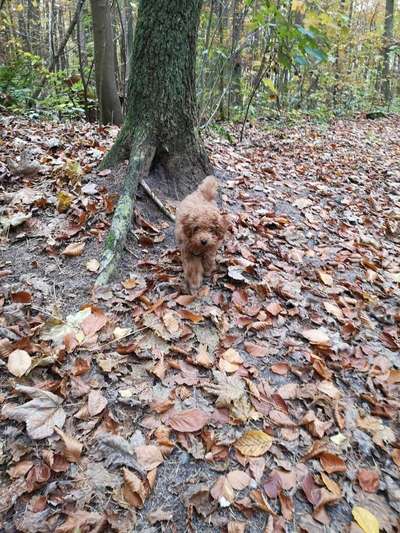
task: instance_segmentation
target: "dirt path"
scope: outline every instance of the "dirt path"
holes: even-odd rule
[[[171,223],[149,210],[148,201],[139,201],[137,219],[117,280],[110,288],[91,294],[95,266],[118,189],[118,175],[95,172],[95,165],[112,142],[115,131],[84,125],[39,124],[9,117],[0,121],[0,219],[3,230],[0,242],[0,346],[2,415],[0,419],[0,509],[3,531],[141,531],[252,532],[269,531],[378,531],[396,532],[400,510],[399,478],[400,474],[399,392],[400,374],[400,119],[340,121],[328,127],[304,124],[284,131],[252,127],[245,143],[234,145],[221,138],[209,137],[206,142],[221,183],[221,203],[235,215],[234,229],[213,279],[196,299],[185,295]],[[19,163],[16,156],[28,149],[39,166],[31,177],[7,171]]]

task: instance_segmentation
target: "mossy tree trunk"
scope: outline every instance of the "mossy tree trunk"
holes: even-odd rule
[[[128,158],[130,162],[123,190],[116,211],[101,263],[101,272],[97,284],[107,283],[113,269],[105,266],[111,260],[116,265],[131,222],[124,216],[117,221],[120,206],[124,206],[124,213],[132,213],[136,187],[153,166],[162,166],[160,187],[168,192],[173,192],[179,199],[194,189],[210,169],[208,159],[196,130],[195,64],[197,34],[202,0],[140,0],[132,54],[128,90],[126,119],[113,146],[102,162],[102,168],[111,167]]]

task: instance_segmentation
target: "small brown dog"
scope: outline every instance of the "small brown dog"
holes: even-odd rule
[[[207,176],[196,190],[185,198],[178,206],[176,212],[176,226],[175,231],[176,241],[181,253],[182,263],[185,277],[188,288],[192,292],[200,288],[203,279],[203,275],[207,276],[211,274],[215,267],[215,259],[217,251],[223,243],[224,237],[229,225],[228,215],[221,214],[215,201],[218,185],[215,176]]]

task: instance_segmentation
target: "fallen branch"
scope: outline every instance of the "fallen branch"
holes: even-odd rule
[[[133,140],[131,153],[126,177],[124,183],[123,189],[113,216],[111,227],[106,238],[100,264],[99,274],[95,283],[95,287],[106,285],[115,270],[125,246],[127,234],[130,228],[135,200],[136,190],[141,180],[148,175],[155,153],[155,146],[149,143],[147,137],[138,136]]]
[[[172,222],[175,222],[175,218],[174,216],[161,201],[150,188],[143,178],[140,183],[140,184],[146,193],[149,197],[159,208]]]

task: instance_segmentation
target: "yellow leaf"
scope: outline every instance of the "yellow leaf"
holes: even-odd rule
[[[252,457],[257,457],[262,455],[266,453],[272,445],[273,439],[270,435],[260,430],[249,430],[240,437],[234,444],[234,446],[242,455]]]
[[[65,191],[61,191],[57,196],[58,203],[57,204],[57,210],[61,213],[62,213],[68,210],[73,200],[73,196]]]
[[[24,10],[24,6],[21,4],[17,4],[17,7],[16,5],[15,9],[17,12],[22,12]]]
[[[354,506],[352,512],[354,518],[362,530],[366,533],[379,533],[379,524],[378,520],[371,512],[364,508],[359,506]]]

